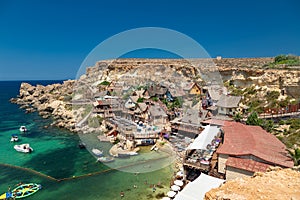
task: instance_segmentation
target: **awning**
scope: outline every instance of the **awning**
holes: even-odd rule
[[[192,182],[191,182],[188,184],[186,186],[182,191],[178,193],[174,199],[175,200],[200,200],[204,199],[205,195],[205,193],[214,188],[216,188],[220,186],[225,180],[220,179],[213,177],[207,175],[202,173],[197,179]]]
[[[167,194],[167,196],[172,198],[173,197],[177,194],[177,193],[173,191],[169,191]]]
[[[201,149],[206,150],[207,145],[211,143],[215,136],[217,136],[220,129],[218,127],[214,126],[206,125],[205,128],[194,141],[192,144],[191,143],[187,149]]]
[[[179,191],[181,188],[180,187],[176,185],[172,185],[171,188],[173,191]]]
[[[179,180],[175,180],[174,183],[174,184],[179,186],[183,186],[184,182],[183,184],[183,181]]]

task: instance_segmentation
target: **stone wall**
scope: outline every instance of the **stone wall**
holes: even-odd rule
[[[237,178],[241,178],[251,176],[255,173],[247,171],[246,170],[238,169],[233,167],[227,166],[226,169],[226,181],[233,180]]]

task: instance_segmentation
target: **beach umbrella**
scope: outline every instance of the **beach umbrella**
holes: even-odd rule
[[[172,200],[168,197],[164,197],[160,200]]]
[[[167,194],[168,197],[173,198],[176,194],[177,193],[173,191],[169,191]]]
[[[181,188],[177,185],[172,185],[171,188],[173,191],[179,191]]]
[[[183,186],[184,182],[183,184],[183,181],[179,180],[175,180],[174,183],[174,184],[179,186]]]
[[[183,171],[179,171],[179,173],[178,171],[176,175],[182,177],[183,177]]]

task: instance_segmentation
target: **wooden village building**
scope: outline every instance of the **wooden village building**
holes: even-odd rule
[[[171,121],[171,124],[172,132],[179,132],[186,135],[191,136],[189,137],[193,138],[202,132],[203,129],[202,126],[201,122],[207,117],[208,111],[204,110],[200,110],[188,109],[183,115],[181,118],[177,118]]]
[[[228,115],[232,116],[236,114],[238,109],[241,98],[241,96],[231,96],[223,94],[220,97],[220,98],[216,105],[218,109],[218,114],[224,115]]]

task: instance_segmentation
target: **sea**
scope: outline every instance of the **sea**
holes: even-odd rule
[[[19,89],[22,81],[0,81],[0,194],[7,192],[9,187],[13,188],[20,183],[37,183],[42,185],[42,189],[33,195],[26,198],[32,200],[99,200],[126,199],[130,200],[161,199],[170,189],[170,182],[174,172],[173,162],[154,168],[161,162],[147,162],[147,157],[155,157],[155,152],[150,152],[150,147],[142,147],[141,151],[147,153],[127,159],[128,167],[133,170],[122,170],[127,168],[126,167],[121,170],[116,167],[97,162],[95,157],[86,149],[82,149],[78,148],[78,144],[84,137],[88,143],[103,149],[106,153],[111,146],[109,143],[101,144],[97,139],[97,134],[93,133],[82,136],[64,129],[50,126],[52,119],[43,119],[36,112],[32,113],[27,113],[17,105],[9,102],[9,98],[16,97],[19,93]],[[14,149],[15,144],[29,143],[33,150],[32,154],[26,154],[18,152]],[[24,81],[34,85],[38,84],[45,85],[56,83],[60,83],[63,81]],[[19,138],[18,142],[10,142],[11,134],[17,134]],[[29,131],[24,134],[19,131],[20,125],[25,125]],[[134,159],[139,159],[145,162],[134,162]],[[153,170],[143,170],[143,169],[153,167]],[[121,197],[121,192],[125,194]]]

